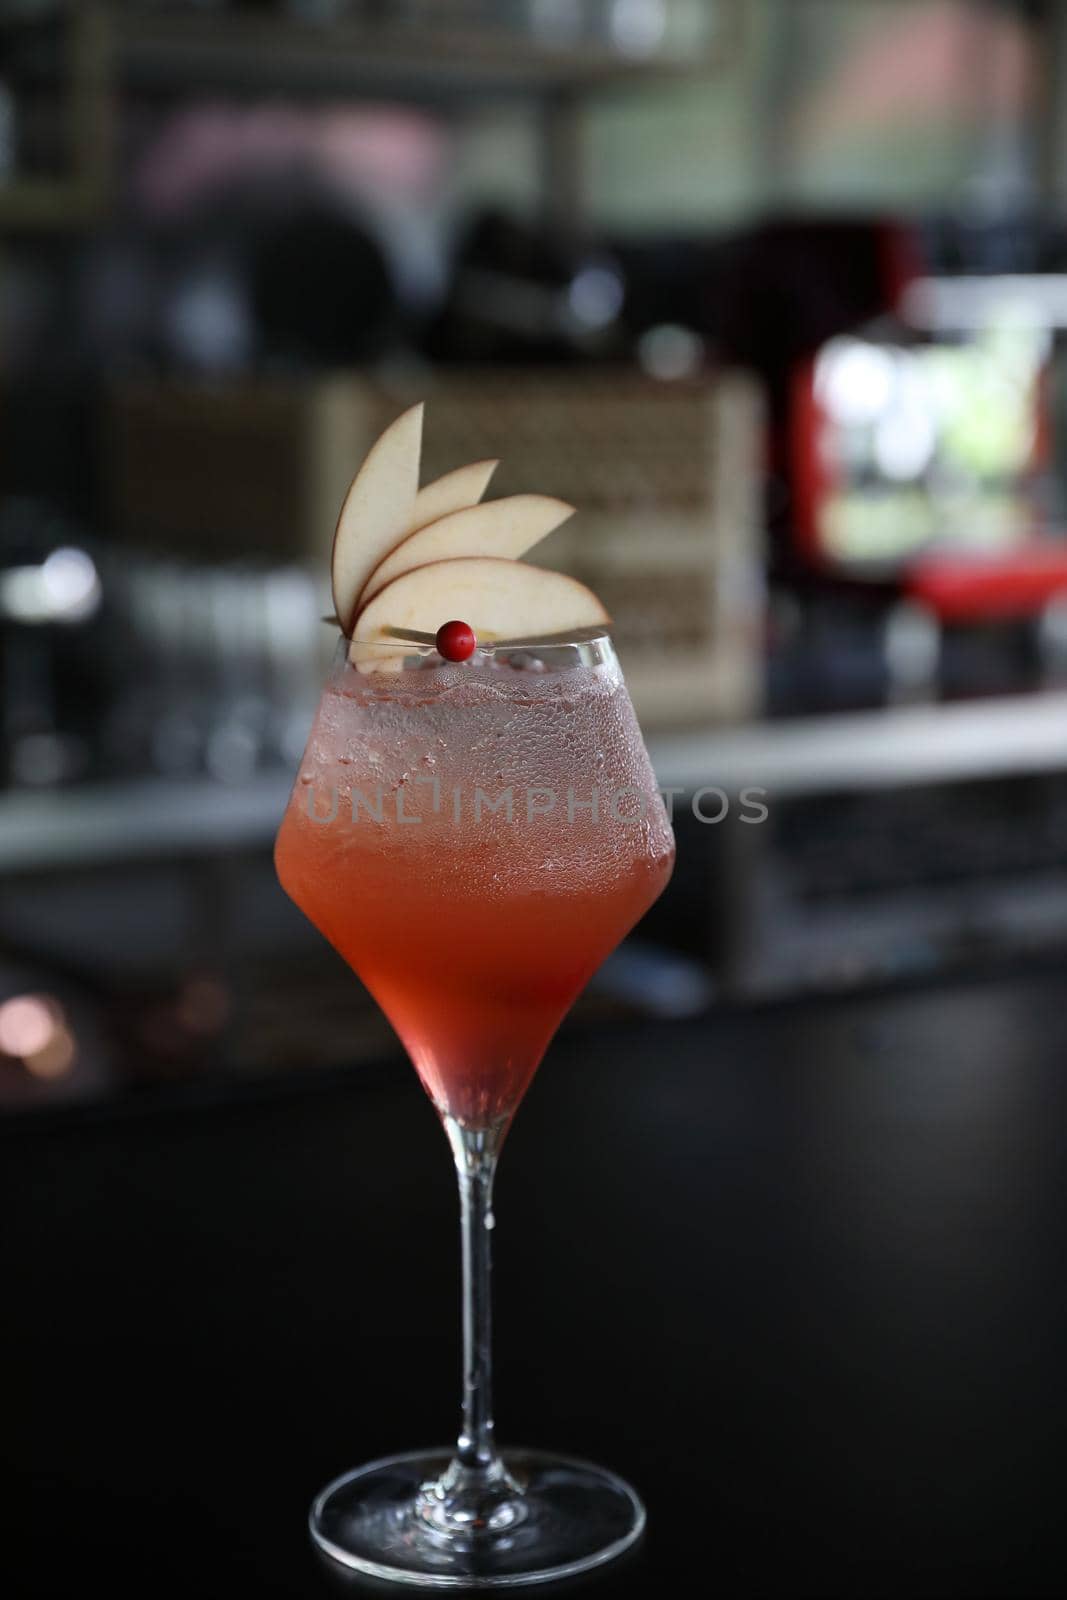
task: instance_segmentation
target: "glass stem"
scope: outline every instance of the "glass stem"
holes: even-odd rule
[[[457,1461],[469,1472],[494,1477],[500,1470],[495,1446],[492,1401],[490,1273],[491,1269],[492,1195],[502,1129],[471,1130],[447,1118],[446,1129],[456,1165],[461,1207],[463,1378],[462,1425],[457,1444]]]

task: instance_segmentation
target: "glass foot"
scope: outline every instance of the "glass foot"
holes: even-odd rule
[[[423,1587],[487,1589],[543,1582],[578,1573],[619,1556],[637,1540],[645,1524],[645,1510],[634,1490],[613,1473],[576,1459],[535,1451],[505,1451],[502,1470],[490,1486],[484,1517],[464,1514],[470,1501],[449,1450],[405,1453],[373,1462],[336,1479],[317,1497],[309,1516],[314,1542],[333,1559],[372,1576]]]

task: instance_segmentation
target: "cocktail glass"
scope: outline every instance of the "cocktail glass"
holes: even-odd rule
[[[443,1123],[455,1161],[460,1195],[463,1290],[462,1428],[455,1449],[417,1452],[371,1462],[329,1485],[314,1502],[309,1523],[315,1543],[340,1562],[372,1575],[429,1587],[494,1587],[531,1583],[582,1571],[620,1554],[640,1536],[645,1516],[638,1495],[616,1475],[578,1460],[527,1450],[497,1450],[492,1417],[489,1288],[493,1185],[500,1144],[560,1019],[600,964],[660,894],[673,866],[673,837],[610,638],[589,631],[567,642],[483,649],[464,664],[445,664],[430,645],[360,644],[354,665],[344,640],[326,685],[276,846],[277,871],[285,890],[364,982],[399,1034]]]

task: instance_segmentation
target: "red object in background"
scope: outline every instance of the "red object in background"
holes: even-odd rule
[[[927,269],[919,239],[913,226],[895,222],[884,222],[875,226],[876,254],[879,264],[881,281],[888,308],[899,314],[902,313],[908,289]]]
[[[823,496],[835,486],[818,451],[821,418],[812,386],[816,356],[828,342],[898,312],[910,284],[926,270],[920,237],[914,225],[888,218],[807,218],[762,223],[733,246],[726,266],[715,281],[716,306],[729,306],[729,317],[715,324],[715,342],[723,361],[751,368],[762,378],[768,401],[768,469],[790,492],[768,508],[775,565],[795,581],[830,575],[833,566],[819,546],[816,515]],[[835,579],[851,576],[833,569]]]
[[[887,601],[906,594],[948,624],[1024,617],[1036,614],[1060,594],[1067,596],[1067,540],[1035,537],[1033,523],[1022,513],[1015,545],[991,555],[978,548],[915,555],[914,551],[870,564],[844,559],[827,548],[823,517],[829,500],[846,488],[835,450],[828,448],[835,424],[825,411],[815,384],[818,355],[833,338],[855,334],[876,319],[898,317],[909,286],[927,270],[917,229],[888,219],[781,222],[756,229],[739,251],[726,287],[734,314],[721,339],[725,356],[755,368],[764,379],[769,399],[769,456],[771,473],[780,475],[789,492],[769,514],[778,572],[805,589],[861,593]],[[1050,376],[1046,370],[1037,377],[1033,445],[1027,471],[1048,471],[1052,458]],[[900,344],[912,336],[901,326]]]
[[[932,611],[943,624],[960,624],[1028,617],[1039,612],[1059,594],[1067,594],[1067,540],[1033,537],[1021,522],[1019,541],[1010,550],[988,553],[975,549],[912,555],[902,562],[894,580],[901,592]],[[823,443],[824,431],[832,426],[818,400],[814,357],[796,368],[792,390],[790,443],[794,550],[808,574],[848,576],[850,570],[827,553],[822,540],[821,515],[828,500],[841,486]],[[1048,373],[1039,379],[1031,469],[1046,467],[1051,454],[1051,433],[1048,404]],[[851,568],[858,582],[862,574]]]
[[[815,381],[816,359],[813,355],[794,370],[791,388],[791,424],[788,437],[791,488],[793,545],[802,566],[810,571],[824,566],[828,559],[822,545],[820,526],[820,510],[839,486],[837,476],[831,469],[822,441],[828,421],[818,399]]]
[[[825,500],[841,486],[821,442],[831,424],[819,402],[814,379],[819,351],[828,340],[823,339],[794,365],[789,382],[787,444],[789,477],[792,490],[792,539],[801,565],[809,570],[836,565],[823,548],[820,527],[820,512]],[[885,314],[898,315],[910,285],[925,271],[922,251],[915,228],[906,224],[884,220],[871,222],[850,245],[866,268],[866,274],[857,274],[857,283],[863,284],[869,303]],[[813,232],[822,247],[838,236],[829,224]],[[838,332],[853,331],[844,325]]]
[[[794,362],[787,386],[785,460],[790,490],[790,514],[786,534],[793,565],[809,578],[853,581],[888,580],[929,603],[945,620],[1021,614],[1041,607],[1061,586],[1062,547],[1059,541],[1035,539],[1035,521],[1021,504],[1016,541],[1011,548],[989,555],[979,547],[961,547],[953,555],[909,553],[879,561],[875,570],[827,550],[824,528],[827,503],[847,487],[845,473],[834,464],[843,453],[833,448],[836,424],[821,402],[816,379],[819,356],[829,341],[825,340]],[[898,314],[909,287],[924,271],[919,241],[913,227],[886,223],[869,226],[875,253],[867,255],[869,269],[875,261],[885,313]],[[1033,396],[1033,440],[1028,461],[1020,469],[1020,496],[1025,494],[1022,477],[1048,470],[1053,453],[1050,375],[1047,366],[1037,373]],[[889,336],[887,348],[910,346],[914,336],[901,324],[898,339]]]
[[[903,589],[908,596],[921,602],[945,623],[962,623],[1032,616],[1060,594],[1067,596],[1067,541],[1034,541],[1016,548],[1008,554],[985,557],[978,555],[933,555],[917,560],[904,575]]]

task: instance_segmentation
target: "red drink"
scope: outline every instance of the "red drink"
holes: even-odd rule
[[[603,642],[521,665],[485,658],[466,664],[363,674],[348,664],[338,667],[324,694],[275,851],[283,887],[365,983],[396,1029],[439,1111],[472,1128],[509,1120],[561,1019],[597,967],[663,890],[674,860],[671,832],[625,688],[609,645]]]

